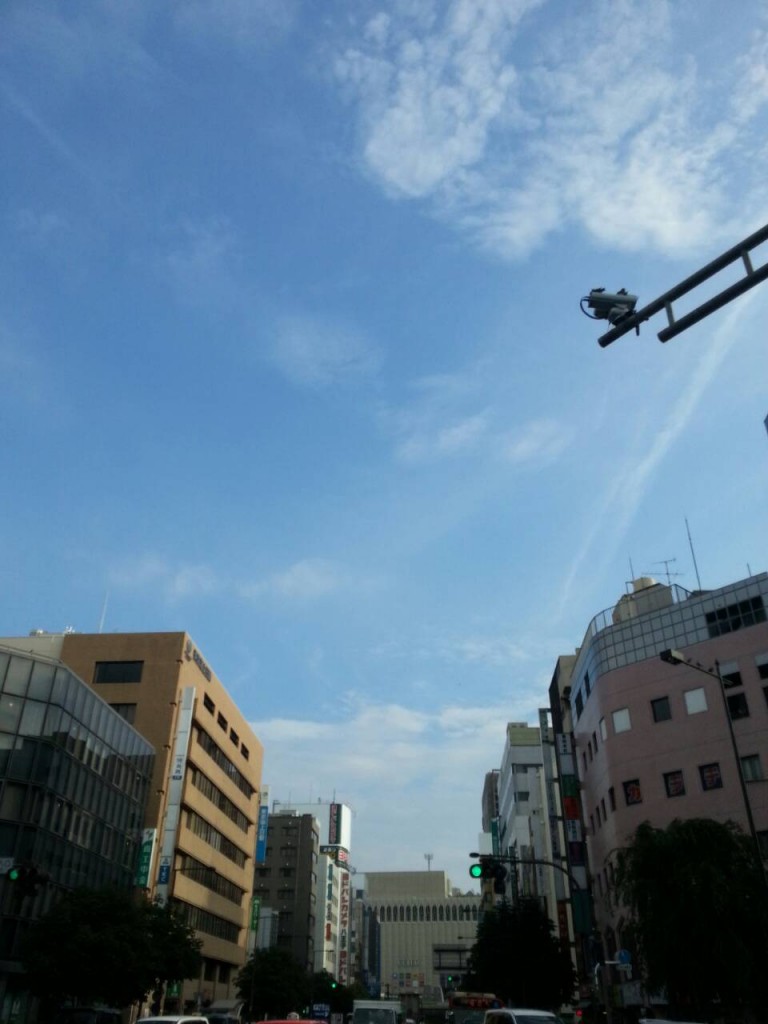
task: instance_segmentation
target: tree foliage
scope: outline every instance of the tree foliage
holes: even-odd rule
[[[477,937],[469,958],[469,973],[464,982],[466,988],[494,993],[505,1002],[518,1006],[555,1010],[571,999],[575,986],[575,973],[568,950],[554,935],[554,927],[537,899],[523,899],[513,906],[506,903],[485,913],[478,927]]]
[[[357,986],[347,987],[337,983],[326,970],[310,975],[288,950],[275,947],[256,951],[240,972],[236,981],[238,996],[246,1005],[250,1019],[280,1018],[293,1011],[309,1017],[311,1004],[318,1003],[329,1005],[331,1013],[345,1014],[351,1011],[354,998],[368,997],[366,990],[358,991]]]
[[[276,946],[261,950],[256,950],[238,975],[236,983],[239,996],[247,1005],[249,1019],[254,1020],[268,1018],[285,1018],[288,1012],[298,1012],[310,1002],[310,978],[305,969],[288,950]]]
[[[616,894],[630,913],[631,931],[650,991],[664,990],[671,1005],[677,1010],[708,1014],[716,1002],[735,1009],[757,1006],[761,998],[761,983],[768,957],[768,903],[763,875],[750,838],[742,834],[737,826],[706,819],[675,820],[665,829],[653,828],[647,821],[637,829],[630,844],[619,853],[616,876]]]
[[[120,1007],[140,999],[157,984],[197,976],[201,964],[200,945],[193,932],[176,917],[170,908],[164,908],[123,890],[109,888],[96,890],[79,889],[67,894],[51,910],[32,925],[26,937],[22,954],[28,987],[32,993],[58,1004],[68,999],[79,1004],[97,1002]]]

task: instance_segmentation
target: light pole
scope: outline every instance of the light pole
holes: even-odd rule
[[[676,666],[682,664],[709,676],[717,681],[723,703],[724,711],[745,809],[749,832],[754,844],[758,864],[761,868],[764,885],[768,896],[768,878],[756,829],[742,764],[737,744],[723,679],[720,670],[719,662],[716,658],[714,663],[715,669],[708,669],[686,657],[681,651],[674,649],[668,649],[661,652],[659,656],[663,662]]]

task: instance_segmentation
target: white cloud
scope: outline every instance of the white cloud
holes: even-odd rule
[[[352,860],[358,871],[423,869],[424,864],[413,862],[414,849],[443,851],[431,867],[447,871],[455,884],[469,889],[466,854],[474,848],[481,827],[478,794],[485,773],[499,766],[504,747],[506,721],[526,719],[535,713],[535,703],[522,697],[490,705],[442,704],[427,712],[396,703],[370,702],[341,697],[333,719],[299,720],[271,719],[249,723],[265,747],[264,782],[270,786],[272,799],[305,803],[335,797],[353,808]]]
[[[350,573],[331,561],[317,558],[301,560],[281,570],[255,580],[242,580],[223,574],[204,564],[173,565],[164,557],[154,554],[146,554],[114,567],[109,573],[110,586],[138,589],[150,588],[161,592],[169,603],[218,594],[238,597],[244,600],[269,599],[310,601],[319,599],[343,589],[350,589],[364,585],[362,580],[354,581]]]
[[[360,331],[340,322],[333,322],[324,317],[297,316],[281,318],[276,325],[272,349],[272,359],[281,371],[294,383],[313,388],[323,388],[333,384],[374,375],[380,366],[380,353],[376,346]]]
[[[627,250],[649,249],[681,253],[729,234],[728,197],[736,179],[746,207],[757,206],[767,190],[760,170],[764,133],[751,124],[768,102],[765,32],[754,32],[746,53],[730,67],[699,67],[686,49],[686,39],[668,0],[612,0],[577,9],[548,4],[546,31],[525,34],[538,15],[539,4],[490,0],[472,5],[456,0],[440,7],[441,15],[428,20],[400,12],[371,20],[357,44],[348,46],[335,63],[335,75],[358,109],[363,165],[389,192],[430,201],[435,214],[467,230],[480,245],[510,258],[525,255],[551,232],[575,222],[603,244]]]
[[[549,462],[558,457],[568,445],[571,435],[560,422],[549,419],[540,419],[527,422],[515,433],[505,438],[502,455],[505,459],[513,463],[534,463],[538,466],[545,462]]]

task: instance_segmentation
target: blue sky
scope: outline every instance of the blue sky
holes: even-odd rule
[[[577,647],[592,616],[617,601],[633,572],[696,587],[685,522],[688,518],[703,586],[716,586],[765,569],[768,481],[767,286],[763,285],[664,346],[656,338],[663,316],[604,351],[596,343],[604,328],[580,315],[579,301],[592,287],[627,288],[647,303],[768,221],[768,6],[758,2],[611,0],[575,4],[545,0],[101,0],[97,3],[7,0],[0,10],[0,366],[3,372],[2,632],[188,630],[265,744],[265,780],[278,800],[343,799],[354,808],[353,859],[360,870],[422,869],[427,851],[456,884],[469,887],[466,852],[476,847],[484,773],[500,765],[506,721],[536,721],[557,656]],[[697,292],[696,302],[736,279],[738,267]]]

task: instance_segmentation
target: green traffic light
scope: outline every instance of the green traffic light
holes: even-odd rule
[[[12,867],[8,873],[8,878],[12,881],[18,881],[20,877],[21,873],[20,869],[17,867]]]
[[[469,873],[472,878],[477,879],[481,878],[483,874],[482,866],[478,863],[471,865],[469,869]]]

